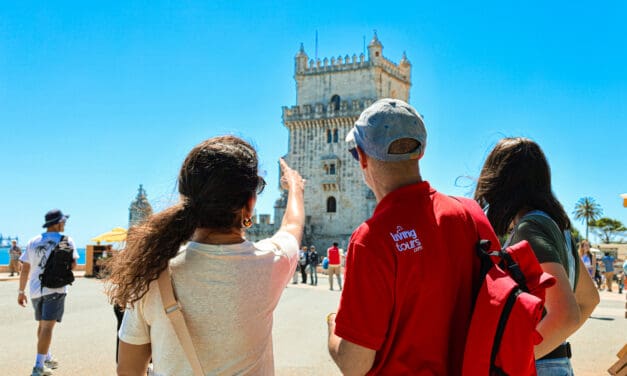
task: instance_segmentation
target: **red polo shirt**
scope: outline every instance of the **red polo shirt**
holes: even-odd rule
[[[460,375],[464,346],[472,310],[473,292],[477,287],[479,261],[473,250],[478,238],[474,227],[461,203],[450,197],[437,192],[426,182],[403,187],[385,196],[377,206],[372,217],[361,225],[352,235],[346,257],[345,283],[336,320],[335,334],[351,342],[377,351],[370,374],[409,375]]]

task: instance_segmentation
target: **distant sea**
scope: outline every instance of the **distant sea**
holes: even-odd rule
[[[0,265],[8,265],[9,263],[9,247],[0,247]],[[79,258],[77,262],[79,264],[85,264],[85,248],[79,248],[77,249],[79,256]]]

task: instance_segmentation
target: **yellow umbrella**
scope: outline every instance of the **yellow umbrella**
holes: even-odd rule
[[[101,234],[96,237],[90,240],[100,243],[101,242],[121,242],[126,240],[127,230],[123,228],[117,227],[108,232]]]

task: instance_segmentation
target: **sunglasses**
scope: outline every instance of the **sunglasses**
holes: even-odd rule
[[[356,161],[359,161],[359,157],[356,146],[348,150],[352,156]]]
[[[263,177],[259,176],[258,177],[258,181],[256,191],[257,195],[260,195],[264,190],[267,184]]]

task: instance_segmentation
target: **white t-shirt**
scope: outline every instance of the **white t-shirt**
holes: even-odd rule
[[[42,273],[48,259],[52,251],[61,239],[62,234],[57,232],[46,232],[29,240],[25,252],[21,255],[20,259],[23,263],[27,263],[31,266],[29,278],[30,294],[31,299],[54,293],[67,293],[67,286],[59,288],[52,288],[42,287],[39,277]],[[76,261],[79,257],[72,238],[68,236],[68,244],[73,248],[73,257]]]
[[[255,243],[249,241],[230,245],[212,245],[190,242],[170,262],[175,293],[183,308],[183,314],[199,358],[206,373],[213,375],[274,375],[272,337],[273,312],[286,285],[291,277],[297,261],[298,245],[294,236],[286,232],[279,232],[271,238]],[[126,310],[119,334],[120,339],[126,343],[138,345],[150,343],[155,375],[192,375],[193,373],[169,320],[165,315],[157,283],[153,281],[144,297],[131,309]]]

